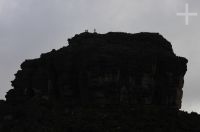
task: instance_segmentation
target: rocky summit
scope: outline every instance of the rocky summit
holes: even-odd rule
[[[145,32],[134,34],[119,32],[111,32],[104,34],[84,32],[68,39],[68,46],[47,53],[41,54],[40,58],[25,60],[21,65],[21,69],[15,74],[15,78],[12,82],[13,89],[9,90],[6,96],[6,100],[0,103],[1,108],[0,112],[0,130],[7,131],[42,131],[95,131],[111,131],[115,132],[120,131],[147,131],[151,129],[155,131],[199,131],[198,123],[200,120],[199,114],[195,113],[189,114],[179,110],[181,108],[184,80],[184,76],[187,70],[187,59],[176,55],[173,51],[171,43],[158,33],[147,33]]]

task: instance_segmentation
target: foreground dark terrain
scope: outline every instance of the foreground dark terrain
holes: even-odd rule
[[[6,101],[1,101],[0,106],[0,131],[7,132],[66,132],[66,131],[73,132],[98,132],[107,131],[114,132],[133,131],[144,132],[142,131],[167,132],[199,132],[200,117],[197,113],[193,112],[189,114],[186,112],[180,111],[182,100],[184,81],[184,76],[187,70],[187,64],[188,60],[186,58],[177,56],[173,51],[171,43],[157,33],[139,33],[135,34],[112,32],[105,34],[101,34],[84,32],[68,40],[69,45],[58,50],[53,50],[49,53],[41,54],[40,58],[24,61],[21,65],[21,69],[15,74],[15,78],[12,82],[13,89],[9,90],[6,96]]]
[[[25,104],[17,106],[19,107],[13,106],[1,106],[6,111],[1,110],[1,131],[4,132],[89,132],[101,132],[105,131],[114,132],[121,132],[125,131],[138,132],[150,132],[148,131],[157,132],[199,132],[200,130],[199,121],[200,123],[200,117],[197,113],[193,113],[189,114],[186,112],[180,111],[166,110],[166,108],[158,109],[155,107],[132,108],[128,107],[114,108],[79,108],[68,108],[58,104],[54,105],[44,101],[38,100],[40,102],[35,101],[30,104]]]

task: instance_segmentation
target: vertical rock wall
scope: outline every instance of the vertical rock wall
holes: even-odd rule
[[[183,93],[184,76],[187,69],[187,59],[176,56],[173,52],[171,44],[159,34],[153,33],[140,33],[136,34],[118,33],[96,34],[98,33],[82,33],[69,40],[69,46],[57,50],[53,50],[47,54],[42,54],[40,58],[32,60],[27,60],[21,64],[21,69],[15,75],[15,79],[12,83],[13,88],[7,93],[6,98],[8,102],[20,102],[27,101],[34,98],[42,98],[48,100],[63,100],[66,104],[75,105],[79,104],[112,105],[126,104],[131,105],[152,105],[165,106],[179,109],[181,106],[181,101]]]

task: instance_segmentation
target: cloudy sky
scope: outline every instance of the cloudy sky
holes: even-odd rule
[[[0,0],[0,98],[4,99],[5,94],[11,87],[10,81],[14,79],[14,75],[20,67],[20,64],[26,59],[36,58],[42,53],[47,52],[53,49],[58,49],[67,45],[67,39],[87,29],[92,32],[94,28],[100,33],[105,33],[111,31],[119,31],[135,33],[138,32],[160,32],[165,38],[171,42],[175,53],[180,56],[183,56],[189,59],[188,68],[185,78],[184,92],[182,109],[189,111],[196,111],[200,113],[200,44],[200,31],[199,27],[200,19],[200,1],[198,0],[147,0]],[[185,18],[180,16],[176,16],[176,13],[185,11],[185,4],[189,3],[189,11],[199,13],[199,16],[194,17],[189,17],[189,25],[185,26]]]

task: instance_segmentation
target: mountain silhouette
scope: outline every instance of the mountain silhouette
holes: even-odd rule
[[[5,132],[10,131],[27,131],[32,132],[59,131],[92,131],[96,132],[109,131],[113,132],[130,131],[178,131],[182,132],[191,131],[199,131],[200,127],[198,125],[200,118],[198,114],[194,112],[190,114],[180,110],[182,101],[184,81],[184,76],[187,70],[187,59],[176,55],[173,51],[171,43],[158,33],[152,33],[144,32],[135,34],[119,32],[111,32],[103,34],[84,32],[74,36],[68,40],[69,45],[60,49],[43,54],[38,58],[24,61],[21,65],[21,69],[15,74],[15,78],[12,82],[13,89],[9,90],[6,96],[6,101],[1,101],[0,119],[0,130]]]

